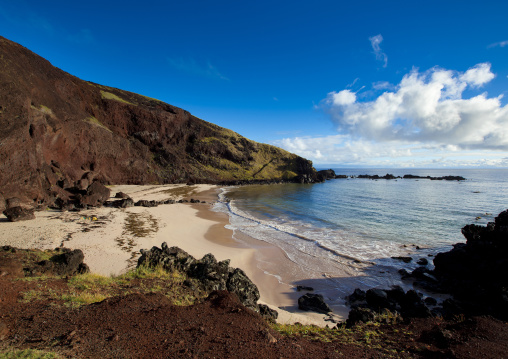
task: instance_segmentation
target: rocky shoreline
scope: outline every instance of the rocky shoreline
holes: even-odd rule
[[[458,291],[451,300],[461,303],[460,311],[447,311],[446,305],[438,306],[430,297],[424,298],[415,290],[404,292],[401,288],[357,290],[347,298],[352,308],[348,320],[331,328],[295,325],[288,326],[273,324],[278,314],[266,306],[258,304],[259,290],[241,269],[230,267],[228,260],[218,261],[211,253],[198,260],[178,247],[169,247],[164,243],[159,247],[143,250],[135,272],[147,273],[145,279],[129,276],[116,280],[122,287],[102,300],[100,296],[94,304],[83,305],[77,310],[62,305],[61,301],[69,295],[56,294],[73,284],[72,295],[79,295],[75,291],[96,292],[98,284],[92,284],[94,280],[104,282],[107,292],[116,286],[114,279],[86,277],[87,268],[81,250],[59,249],[48,252],[21,250],[6,246],[0,249],[0,330],[0,352],[17,348],[53,351],[64,357],[116,357],[118,352],[132,358],[173,356],[186,357],[207,357],[211,355],[229,358],[241,356],[247,358],[264,357],[329,358],[340,354],[352,358],[360,357],[373,358],[388,356],[404,358],[476,358],[480,355],[486,358],[501,357],[508,349],[508,333],[506,323],[490,317],[476,317],[480,314],[496,315],[497,312],[469,310]],[[489,258],[499,265],[505,263],[495,258],[506,258],[505,245],[508,226],[508,211],[504,211],[487,227],[467,226],[462,229],[469,242],[437,257],[436,269],[431,273],[446,286],[461,273],[461,268],[471,264],[463,258],[473,247],[486,247],[476,260]],[[320,294],[306,293],[298,301],[302,309],[320,312],[330,311]],[[162,286],[176,286],[176,296],[170,295],[172,301],[180,301],[184,298],[203,298],[188,306],[176,306],[158,291],[165,290]],[[493,282],[505,287],[505,282],[493,281],[483,286],[493,289]],[[312,292],[313,288],[301,286],[298,291]],[[448,272],[440,261],[457,270]],[[181,278],[173,285],[170,278]],[[20,303],[17,298],[31,298]],[[421,280],[414,285],[423,285]]]
[[[427,269],[426,262],[421,262],[419,267],[410,273],[404,270],[400,271],[403,280],[412,281],[415,288],[421,288],[431,293],[449,294],[451,297],[439,303],[432,296],[426,296],[415,290],[404,291],[399,285],[389,289],[370,289],[366,291],[358,289],[346,298],[351,308],[347,322],[348,327],[360,322],[377,321],[385,320],[387,315],[396,315],[405,319],[439,317],[450,318],[461,315],[469,317],[481,315],[489,315],[504,321],[508,320],[508,280],[505,274],[508,263],[508,209],[498,215],[493,222],[483,226],[473,224],[462,227],[462,233],[466,239],[466,243],[457,243],[451,251],[437,254],[434,259],[434,270]],[[412,257],[400,257],[405,261],[412,260]]]
[[[383,176],[377,175],[366,175],[368,174],[360,175],[346,175],[342,174],[338,176],[333,169],[329,169],[327,170],[322,170],[318,171],[318,178],[322,180],[339,179],[357,178],[362,179],[367,179],[376,180],[383,179],[387,180],[406,179],[422,179],[435,180],[442,181],[440,180],[451,181],[464,181],[467,179],[461,176],[451,175],[438,177],[430,176],[421,176],[409,174],[402,176],[395,176],[392,174],[387,174]]]

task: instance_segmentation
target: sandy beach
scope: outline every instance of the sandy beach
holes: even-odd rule
[[[178,203],[153,207],[132,207],[124,209],[105,207],[77,212],[63,212],[52,210],[37,212],[35,220],[11,223],[4,217],[0,218],[0,245],[9,245],[20,248],[53,249],[57,247],[63,247],[82,250],[85,255],[85,260],[92,272],[104,275],[118,275],[135,266],[141,249],[149,249],[153,246],[161,246],[162,242],[167,242],[169,246],[178,246],[197,258],[201,258],[204,254],[211,253],[219,260],[231,259],[231,266],[242,268],[258,287],[261,295],[260,303],[265,303],[279,312],[279,322],[287,324],[296,322],[323,326],[331,324],[323,314],[302,311],[297,308],[297,298],[304,293],[296,292],[293,286],[282,283],[274,276],[266,273],[258,268],[257,263],[260,259],[277,264],[282,269],[292,265],[281,249],[267,243],[250,238],[242,238],[242,243],[237,242],[232,235],[232,231],[224,227],[229,223],[228,215],[210,210],[212,205],[216,201],[219,187],[211,185],[147,185],[143,186],[131,185],[111,186],[112,197],[118,192],[125,192],[135,201],[142,200],[187,199],[194,198],[207,203]],[[345,319],[342,315],[333,314],[334,320]]]

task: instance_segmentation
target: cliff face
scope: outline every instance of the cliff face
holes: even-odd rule
[[[57,198],[64,198],[70,194],[65,190],[74,187],[84,189],[95,179],[107,184],[131,184],[201,182],[213,183],[276,180],[311,182],[317,178],[311,162],[276,147],[251,141],[234,132],[196,118],[186,111],[157,100],[117,89],[83,81],[53,66],[49,62],[18,44],[0,36],[0,207],[4,206],[4,198],[19,197],[24,203],[50,204]]]

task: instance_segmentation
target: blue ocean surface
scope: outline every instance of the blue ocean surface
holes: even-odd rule
[[[341,169],[335,168],[336,175],[356,176],[362,174],[383,176],[387,173],[402,177],[406,174],[437,177],[449,175],[463,176],[466,181],[444,181],[421,179],[374,180],[354,178],[329,180],[323,183],[307,184],[255,185],[224,188],[215,210],[228,213],[230,217],[230,228],[239,233],[273,244],[283,250],[288,258],[301,268],[301,273],[295,277],[303,281],[306,274],[311,279],[320,277],[333,278],[337,276],[350,278],[335,283],[341,293],[329,294],[334,296],[347,294],[353,287],[382,286],[399,283],[400,277],[397,273],[399,268],[414,269],[419,258],[428,258],[432,268],[432,256],[439,252],[451,250],[453,243],[465,241],[461,233],[461,228],[469,223],[484,224],[493,220],[498,213],[508,208],[508,169]],[[398,256],[412,256],[414,260],[407,264],[392,258]],[[269,272],[284,281],[284,273],[274,273],[273,265]],[[287,280],[294,280],[294,276],[289,275]]]

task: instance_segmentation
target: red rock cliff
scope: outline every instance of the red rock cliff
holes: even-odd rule
[[[19,197],[26,203],[48,205],[56,199],[68,196],[66,189],[76,186],[83,189],[95,179],[107,184],[132,184],[198,182],[216,183],[223,182],[276,180],[312,182],[316,177],[310,161],[275,147],[251,141],[231,131],[196,118],[186,111],[160,101],[125,91],[84,81],[52,66],[49,62],[18,44],[0,36],[0,211],[8,197]]]

